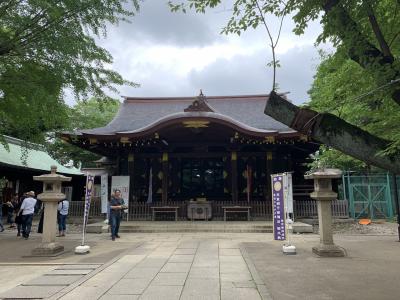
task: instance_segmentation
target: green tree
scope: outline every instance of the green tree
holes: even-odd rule
[[[31,0],[27,1],[9,0],[0,2],[0,134],[7,134],[37,142],[44,141],[46,132],[65,127],[66,123],[67,109],[63,100],[63,90],[67,88],[73,91],[76,99],[86,99],[93,96],[99,99],[107,99],[104,89],[116,91],[116,86],[124,84],[136,85],[123,79],[118,73],[106,67],[112,63],[112,57],[106,50],[96,45],[95,38],[106,36],[106,26],[126,20],[139,9],[137,0],[58,0]]]
[[[65,127],[65,130],[72,131],[78,129],[90,129],[105,126],[113,119],[119,109],[120,103],[119,101],[114,99],[105,101],[100,101],[92,97],[90,100],[84,101],[80,101],[73,107],[68,109],[68,126]],[[74,166],[93,167],[94,165],[93,161],[99,159],[100,156],[79,148],[73,145],[64,142],[53,134],[51,139],[47,144],[47,149],[51,156],[52,156],[63,164],[68,164],[72,162]]]
[[[311,90],[309,92],[311,99],[307,106],[319,112],[330,112],[347,121],[373,134],[392,141],[385,153],[389,155],[398,152],[400,148],[400,128],[398,125],[400,118],[400,111],[396,103],[392,101],[390,96],[384,88],[379,89],[373,77],[368,74],[356,63],[346,57],[340,50],[331,55],[324,55],[322,61],[317,70]],[[344,168],[354,168],[359,169],[363,164],[337,151],[325,148],[321,153],[321,159],[325,161],[328,157],[333,164],[340,165]]]
[[[281,17],[286,15],[291,16],[295,23],[294,32],[299,35],[304,32],[310,20],[321,18],[323,31],[316,41],[318,43],[328,41],[332,42],[338,54],[335,58],[343,60],[340,65],[343,69],[341,76],[342,83],[346,80],[353,84],[353,71],[358,78],[360,86],[352,90],[350,84],[340,85],[331,84],[322,88],[331,74],[335,82],[336,76],[322,70],[325,66],[320,67],[319,83],[315,84],[312,91],[312,107],[317,108],[320,113],[300,111],[293,105],[284,104],[284,100],[273,92],[265,112],[280,121],[290,126],[298,113],[310,118],[300,125],[311,125],[311,131],[302,127],[306,133],[324,142],[368,162],[399,172],[400,165],[397,161],[400,153],[399,148],[398,131],[389,131],[398,118],[397,110],[400,103],[400,64],[399,60],[400,48],[400,20],[399,16],[400,0],[368,0],[364,1],[348,0],[344,1],[334,0],[236,0],[232,2],[232,17],[222,32],[240,34],[248,29],[259,27],[270,14]],[[224,1],[218,0],[189,0],[179,3],[169,1],[173,10],[185,9],[189,7],[203,13],[208,9],[219,5]],[[374,98],[362,96],[353,101],[350,96],[356,97],[358,92],[367,93],[368,88],[373,88]],[[356,138],[354,144],[360,147],[350,147],[352,135]],[[339,118],[322,113],[334,111]],[[338,96],[338,91],[349,94],[344,97]],[[384,151],[388,158],[378,158]],[[367,130],[378,136],[371,135],[359,128]],[[340,106],[340,111],[336,111],[336,105]],[[328,93],[331,98],[323,99]],[[390,118],[390,123],[384,120]],[[343,121],[348,119],[349,123]]]
[[[400,72],[399,52],[400,48],[400,19],[398,15],[400,8],[400,0],[368,0],[364,1],[350,0],[341,1],[337,0],[237,0],[231,2],[219,0],[188,0],[177,5],[174,0],[169,2],[173,10],[185,9],[187,5],[199,12],[204,13],[208,7],[213,8],[224,2],[225,6],[232,2],[232,16],[222,32],[240,34],[250,28],[255,28],[263,24],[264,15],[272,14],[280,17],[284,15],[291,16],[296,25],[293,29],[296,34],[303,34],[310,21],[321,17],[323,31],[316,42],[331,41],[335,47],[340,48],[347,57],[357,63],[373,78],[378,86],[399,78]],[[389,89],[391,97],[400,106],[400,82],[396,82]],[[263,14],[258,13],[260,7]]]
[[[68,123],[67,107],[62,100],[61,87],[61,83],[56,81],[52,74],[47,72],[47,70],[33,63],[25,63],[18,71],[10,69],[2,75],[7,77],[10,82],[0,81],[0,90],[4,93],[0,100],[0,134],[4,134],[42,144],[45,140],[46,132],[52,130],[58,130],[66,127]],[[38,82],[33,82],[29,80],[25,81],[21,77],[23,73],[30,78],[34,77]],[[49,79],[53,84],[48,84]]]
[[[366,171],[369,172],[376,169],[359,160],[355,159],[350,156],[346,155],[341,152],[323,145],[322,145],[318,151],[311,156],[312,160],[307,166],[312,170],[316,170],[327,167],[332,168],[336,168],[347,171],[354,171],[362,173]]]

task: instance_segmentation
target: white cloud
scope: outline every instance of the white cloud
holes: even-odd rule
[[[210,95],[249,94],[269,92],[271,84],[271,72],[265,67],[272,57],[265,29],[249,30],[240,36],[232,35],[219,35],[220,30],[226,23],[231,13],[227,10],[213,10],[203,15],[192,12],[186,14],[170,12],[164,1],[145,1],[138,16],[134,17],[132,24],[122,24],[118,27],[110,27],[107,39],[99,40],[100,45],[107,49],[115,59],[111,67],[125,78],[141,84],[140,88],[120,87],[121,95],[138,96],[190,96],[198,94],[198,88],[202,88]],[[293,22],[289,17],[284,23],[279,43],[276,51],[282,67],[278,72],[278,81],[282,90],[293,92],[290,96],[297,103],[306,100],[317,62],[318,56],[313,44],[321,29],[319,22],[310,23],[305,35],[297,36],[292,33]],[[275,36],[277,32],[278,20],[269,17],[268,21]]]

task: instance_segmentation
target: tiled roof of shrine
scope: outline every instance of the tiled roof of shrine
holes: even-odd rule
[[[205,96],[201,93],[199,97],[178,97],[160,98],[126,97],[114,119],[108,125],[99,128],[84,130],[79,130],[73,133],[77,135],[112,135],[126,133],[137,133],[147,130],[152,127],[175,119],[203,117],[212,120],[220,120],[226,124],[230,123],[249,132],[261,133],[292,134],[296,132],[285,125],[264,114],[264,107],[269,95],[216,96]],[[196,102],[201,104],[196,108]]]

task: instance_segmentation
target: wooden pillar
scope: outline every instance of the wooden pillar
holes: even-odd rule
[[[137,200],[134,194],[134,155],[133,153],[129,153],[128,156],[128,166],[129,184],[129,197],[128,201],[131,202],[132,199],[134,201],[132,202],[137,202]]]
[[[294,170],[293,158],[292,153],[288,153],[287,156],[288,162],[287,166],[288,164],[288,170],[289,172],[293,172]]]
[[[163,205],[166,205],[168,200],[168,157],[168,153],[164,152],[162,155],[162,175],[163,173],[162,182],[162,201]]]
[[[271,180],[271,176],[273,172],[273,153],[269,151],[269,152],[266,153],[266,188],[267,186],[266,191],[268,199],[272,199]]]
[[[121,162],[120,153],[118,152],[116,160],[116,172],[115,172],[117,176],[120,176],[121,174],[121,169],[120,164]]]
[[[233,202],[237,202],[238,200],[238,179],[237,160],[237,153],[238,152],[235,151],[231,152],[231,171],[232,189],[232,200]]]

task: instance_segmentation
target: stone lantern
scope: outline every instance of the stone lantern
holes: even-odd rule
[[[331,208],[332,200],[337,199],[337,194],[332,189],[332,179],[341,177],[342,173],[339,169],[326,169],[314,172],[308,175],[305,175],[305,179],[314,179],[314,192],[310,193],[310,197],[317,200],[318,208],[320,242],[319,246],[313,247],[312,249],[314,253],[320,256],[333,257],[340,257],[345,256],[344,249],[335,245],[333,241],[332,224],[332,212]]]
[[[65,199],[65,195],[61,191],[61,186],[63,181],[71,181],[71,177],[67,177],[62,175],[56,174],[57,166],[51,166],[51,174],[47,174],[39,176],[33,176],[34,180],[43,182],[43,192],[36,197],[44,203],[44,213],[43,228],[42,243],[31,251],[33,255],[53,255],[61,252],[64,250],[64,246],[55,241],[57,229],[57,214],[58,202]]]

